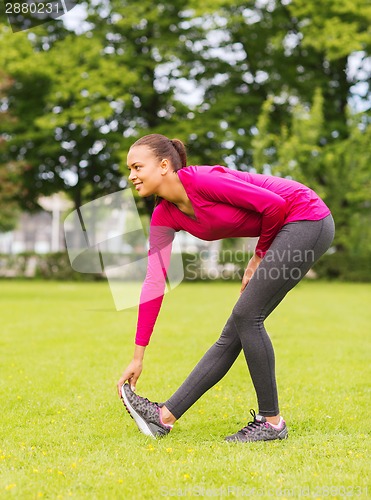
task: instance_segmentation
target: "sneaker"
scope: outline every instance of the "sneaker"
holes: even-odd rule
[[[121,390],[123,402],[128,412],[135,422],[142,433],[148,436],[157,437],[163,437],[169,433],[173,426],[164,424],[162,423],[160,415],[160,405],[155,402],[151,402],[146,398],[140,397],[132,391],[129,384],[125,383]]]
[[[255,410],[249,410],[253,418],[253,421],[249,422],[248,425],[236,433],[225,438],[226,441],[233,442],[242,442],[265,441],[279,439],[286,439],[288,436],[288,432],[285,421],[281,418],[281,422],[278,426],[274,426],[268,422],[267,422],[265,417],[261,415],[256,415]]]

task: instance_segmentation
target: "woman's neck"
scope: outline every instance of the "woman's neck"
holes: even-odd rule
[[[177,172],[173,171],[168,175],[164,176],[163,180],[159,189],[156,194],[160,197],[168,201],[177,205],[181,205],[186,204],[189,199],[185,189],[178,176]]]
[[[166,176],[157,195],[162,198],[174,204],[183,212],[191,217],[195,217],[195,215],[193,207],[185,189],[176,172],[172,172],[172,175]]]

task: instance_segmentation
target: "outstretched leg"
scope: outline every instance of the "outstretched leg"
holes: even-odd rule
[[[257,395],[260,415],[267,417],[279,415],[278,399],[275,372],[275,359],[271,341],[264,327],[264,320],[277,306],[288,292],[301,280],[315,262],[328,248],[333,240],[334,226],[332,216],[319,221],[303,221],[287,224],[279,232],[262,262],[237,302],[220,338],[203,357],[186,380],[170,399],[165,402],[165,407],[177,419],[197,401],[199,397],[219,381],[227,372],[237,357],[242,347]]]

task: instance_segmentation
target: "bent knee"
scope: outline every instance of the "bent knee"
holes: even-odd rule
[[[247,326],[249,325],[254,326],[258,326],[264,322],[265,316],[262,311],[255,311],[249,308],[243,308],[237,304],[233,310],[231,316],[236,326],[242,325]]]

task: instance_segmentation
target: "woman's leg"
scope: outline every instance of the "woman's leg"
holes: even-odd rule
[[[208,390],[216,384],[228,371],[240,353],[242,348],[240,339],[232,321],[229,319],[218,341],[209,349],[196,366],[188,377],[176,392],[164,405],[170,412],[177,419],[191,406]]]
[[[164,405],[177,419],[198,400],[200,396],[219,381],[227,372],[237,357],[242,347],[257,395],[260,414],[268,417],[278,415],[279,411],[275,372],[274,351],[269,337],[264,327],[264,320],[271,313],[284,297],[302,278],[306,274],[313,264],[329,247],[333,239],[334,225],[332,216],[319,221],[301,221],[285,225],[278,234],[262,262],[237,302],[220,338],[205,355],[182,385]]]

